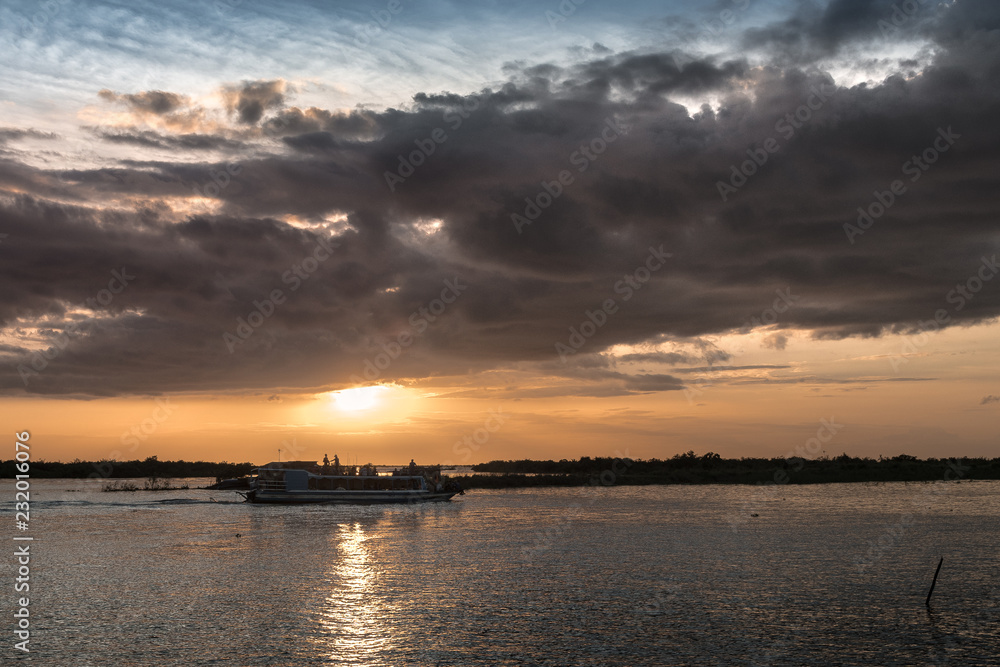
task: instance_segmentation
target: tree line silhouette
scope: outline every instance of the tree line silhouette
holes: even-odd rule
[[[33,478],[154,478],[209,477],[233,478],[248,475],[257,465],[250,463],[210,462],[202,461],[161,461],[154,455],[143,460],[119,461],[105,459],[92,462],[77,459],[71,462],[57,462],[32,459],[30,473]],[[0,462],[0,476],[7,478],[16,475],[14,459]]]
[[[904,454],[892,457],[852,457],[845,454],[833,458],[821,457],[815,459],[746,457],[727,459],[714,452],[699,455],[689,451],[666,459],[653,458],[645,460],[610,457],[583,457],[572,460],[496,460],[472,466],[473,475],[448,475],[462,484],[463,488],[497,488],[543,486],[577,486],[607,484],[610,478],[617,485],[723,483],[732,484],[868,482],[1000,479],[1000,458],[919,458]],[[33,461],[30,469],[32,478],[164,478],[197,477],[224,479],[248,476],[257,465],[250,463],[191,461],[161,461],[154,455],[143,460],[121,461],[103,460],[92,462],[77,460],[66,462]],[[16,473],[14,460],[0,461],[0,476],[11,479]]]
[[[525,486],[573,486],[606,484],[610,476],[616,484],[632,485],[653,484],[696,484],[715,483],[732,484],[787,483],[795,484],[855,482],[924,481],[967,479],[1000,479],[1000,458],[922,459],[904,454],[892,457],[852,457],[845,454],[832,458],[824,456],[815,459],[746,457],[727,459],[714,452],[699,455],[690,451],[665,459],[634,460],[609,457],[584,457],[574,460],[496,460],[471,466],[475,474],[454,477],[466,488],[499,488]],[[608,470],[615,471],[613,476],[605,475]]]

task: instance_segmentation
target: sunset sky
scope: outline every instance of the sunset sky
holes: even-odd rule
[[[0,409],[7,430],[32,432],[33,459],[170,458],[264,462],[281,458],[467,463],[506,458],[667,457],[689,450],[732,456],[786,456],[834,422],[820,455],[996,456],[1000,418],[1000,265],[1000,2],[893,0],[658,2],[458,2],[395,0],[339,2],[13,0],[0,6]]]

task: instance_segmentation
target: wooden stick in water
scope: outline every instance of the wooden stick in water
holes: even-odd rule
[[[931,597],[933,593],[936,583],[937,578],[943,563],[943,556],[940,560],[933,578],[932,583],[925,602],[925,606],[929,608]]]

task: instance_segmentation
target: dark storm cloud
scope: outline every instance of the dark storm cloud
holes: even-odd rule
[[[719,64],[703,60],[693,60],[681,64],[679,59],[670,54],[659,53],[619,57],[611,56],[599,61],[595,61],[580,69],[575,87],[581,92],[605,94],[614,88],[637,94],[695,93],[707,91],[727,90],[737,81],[747,74],[748,66],[745,61],[731,61]]]
[[[279,108],[284,106],[287,84],[281,80],[272,81],[262,81],[244,82],[238,86],[226,87],[223,92],[226,104],[231,113],[235,113],[240,123],[247,124],[254,124],[260,121],[266,111]]]
[[[94,133],[103,140],[114,143],[166,149],[197,150],[216,150],[221,149],[236,150],[243,146],[242,143],[219,136],[208,134],[189,133],[176,135],[132,128],[113,130],[102,128],[94,128]]]
[[[183,95],[161,91],[146,91],[134,94],[123,94],[103,88],[98,94],[101,98],[111,102],[121,103],[136,111],[158,115],[164,115],[175,111],[189,103],[189,98]]]
[[[770,65],[752,67],[742,60],[676,59],[670,54],[626,53],[572,65],[510,66],[508,83],[473,94],[422,93],[405,108],[343,112],[288,107],[284,82],[252,82],[228,89],[227,103],[237,130],[263,134],[235,165],[193,162],[184,136],[121,130],[122,139],[174,149],[187,159],[55,172],[0,162],[0,186],[8,191],[0,216],[5,294],[0,313],[4,326],[56,328],[71,306],[94,296],[123,265],[137,278],[97,314],[83,314],[82,332],[28,386],[28,391],[116,393],[194,389],[313,387],[347,382],[384,354],[386,362],[370,380],[423,377],[520,364],[579,383],[580,391],[662,391],[683,386],[672,375],[627,375],[594,358],[611,345],[686,341],[694,352],[625,355],[620,361],[714,366],[732,357],[701,337],[773,324],[827,338],[925,331],[940,310],[948,317],[936,327],[985,321],[1000,314],[1000,279],[994,280],[998,191],[995,157],[1000,149],[1000,59],[993,10],[963,1],[920,28],[939,48],[933,64],[914,77],[894,76],[876,85],[837,87],[825,72],[789,65],[783,53]],[[838,2],[799,17],[806,40],[831,47],[871,33],[847,9],[854,6],[869,20],[883,4]],[[231,354],[222,339],[276,290],[287,298]],[[284,278],[326,237],[340,245],[294,292]],[[170,210],[172,198],[190,196],[193,188],[220,201],[221,215],[194,217]],[[858,234],[847,229],[898,181],[906,188]],[[440,296],[448,279],[468,286],[433,320],[419,314]],[[7,350],[2,386],[23,391],[17,367],[25,358]],[[691,114],[670,96],[722,100]],[[130,214],[100,201],[147,201]],[[781,350],[788,340],[779,332],[763,343]],[[556,343],[579,350],[561,361]],[[754,173],[732,186],[738,170]],[[167,108],[141,97],[145,109]],[[653,268],[650,256],[671,254]]]
[[[744,34],[743,45],[749,49],[765,48],[785,62],[798,62],[811,61],[837,53],[845,46],[876,41],[887,42],[892,40],[924,36],[932,26],[942,6],[935,0],[832,0],[824,6],[810,1],[800,3],[794,15],[785,20],[764,27],[748,29]]]
[[[264,123],[265,131],[274,136],[286,136],[293,139],[313,134],[326,134],[339,139],[375,139],[378,131],[378,117],[373,112],[359,111],[351,113],[336,112],[315,108],[302,109],[294,107],[284,110]]]

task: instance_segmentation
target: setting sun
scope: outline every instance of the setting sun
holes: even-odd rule
[[[373,386],[359,387],[333,392],[330,396],[334,406],[340,411],[351,413],[369,410],[379,405],[381,397],[385,390],[383,386]]]

